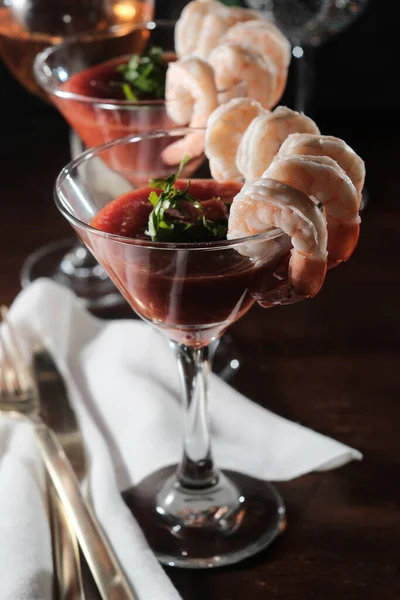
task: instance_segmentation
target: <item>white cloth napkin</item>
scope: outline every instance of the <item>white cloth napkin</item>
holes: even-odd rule
[[[172,353],[164,337],[144,322],[132,320],[105,322],[90,316],[71,293],[49,280],[40,280],[21,293],[10,310],[10,318],[29,344],[40,338],[52,353],[65,379],[86,445],[88,473],[87,484],[96,513],[117,553],[124,569],[131,579],[140,600],[178,600],[179,595],[151,552],[137,524],[121,498],[119,491],[130,487],[155,470],[178,461],[181,453],[182,428],[177,374]],[[244,397],[217,377],[212,375],[210,409],[215,458],[219,466],[241,471],[252,476],[279,481],[288,480],[311,471],[331,469],[362,457],[360,452],[302,426],[277,416]],[[29,426],[0,415],[0,600],[47,600],[51,598],[51,545],[45,510],[43,471]]]

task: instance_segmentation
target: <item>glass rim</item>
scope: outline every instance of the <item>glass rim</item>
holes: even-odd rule
[[[57,208],[70,223],[88,232],[93,233],[120,243],[146,248],[169,250],[209,250],[231,248],[241,244],[257,241],[266,241],[286,236],[283,231],[276,228],[257,234],[235,239],[210,242],[154,242],[150,240],[141,240],[102,231],[79,219],[66,208],[64,200],[65,196],[62,191],[62,182],[72,175],[73,171],[86,161],[98,156],[103,152],[113,148],[131,143],[137,143],[145,139],[152,139],[174,135],[179,136],[194,132],[205,131],[205,129],[183,127],[179,128],[158,130],[147,134],[130,134],[126,136],[87,150],[65,165],[56,178],[54,189],[54,197]]]
[[[111,110],[117,107],[122,108],[146,108],[163,107],[166,103],[166,99],[144,100],[115,99],[99,98],[62,90],[58,89],[62,84],[55,88],[49,85],[49,78],[45,75],[46,62],[49,56],[61,49],[70,47],[78,42],[82,41],[82,36],[70,36],[64,41],[53,45],[49,45],[36,55],[33,65],[33,71],[36,82],[49,96],[55,96],[62,99],[73,101],[107,110]],[[153,31],[159,27],[174,27],[177,21],[170,19],[159,19],[148,21],[142,21],[131,25],[128,31],[143,30]],[[244,83],[240,80],[229,88],[217,90],[217,94],[222,94],[228,92],[240,86]],[[176,100],[169,100],[170,103]]]
[[[50,95],[56,96],[63,99],[72,100],[86,104],[93,105],[108,109],[117,106],[125,107],[162,106],[165,104],[165,99],[155,100],[139,100],[135,101],[126,99],[118,100],[91,97],[84,95],[66,91],[61,91],[48,85],[48,78],[43,74],[45,69],[46,62],[49,56],[61,49],[70,47],[79,42],[85,38],[77,34],[76,36],[70,36],[60,43],[49,45],[36,55],[33,65],[33,70],[36,81],[44,91]],[[159,27],[171,27],[176,24],[176,20],[163,19],[158,20],[142,21],[129,26],[130,33],[136,30],[146,30],[151,31]],[[109,30],[119,27],[120,26],[112,26]]]

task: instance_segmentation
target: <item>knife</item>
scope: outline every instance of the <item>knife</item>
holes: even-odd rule
[[[83,479],[86,473],[84,448],[83,441],[76,417],[69,400],[68,395],[64,381],[52,357],[48,351],[41,347],[34,350],[32,365],[40,397],[41,414],[45,422],[57,436],[79,481]]]
[[[102,599],[135,600],[136,597],[91,507],[85,502],[80,491],[79,480],[84,474],[84,452],[81,434],[72,410],[64,382],[50,354],[43,347],[33,352],[32,367],[37,383],[40,405],[40,417],[46,425],[46,430],[39,430],[42,455],[63,506],[68,521],[72,527]],[[72,458],[70,463],[67,456]]]
[[[45,420],[56,435],[79,480],[81,480],[85,472],[85,461],[83,451],[83,446],[75,414],[66,398],[66,390],[62,379],[59,375],[53,360],[46,350],[40,348],[35,351],[32,358],[32,368],[41,404],[41,410]],[[78,542],[61,502],[53,485],[49,480],[48,490],[49,508],[52,533],[54,541],[54,558],[58,596],[59,600],[85,600],[85,591],[83,582],[82,565]]]

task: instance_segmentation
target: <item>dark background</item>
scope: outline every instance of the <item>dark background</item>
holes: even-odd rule
[[[316,77],[316,87],[314,99],[314,109],[315,117],[327,121],[340,121],[344,119],[351,124],[358,125],[365,123],[366,132],[369,126],[378,126],[387,127],[399,132],[398,117],[400,109],[398,86],[399,74],[399,42],[400,34],[399,19],[400,13],[398,0],[371,0],[358,19],[345,30],[316,50],[315,55]],[[1,127],[3,131],[15,127],[15,121],[9,117],[18,114],[19,128],[34,127],[35,118],[44,113],[55,113],[56,111],[30,95],[15,81],[1,63],[0,75]],[[182,7],[187,3],[183,0],[156,0],[156,17],[161,18],[178,16]],[[62,119],[56,113],[54,119]]]

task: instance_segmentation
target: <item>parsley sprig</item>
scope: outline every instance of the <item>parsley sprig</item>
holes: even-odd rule
[[[125,95],[126,99],[136,101],[140,99],[140,96],[146,96],[155,99],[163,99],[165,96],[165,82],[168,65],[163,58],[163,51],[160,47],[151,46],[145,54],[134,54],[126,64],[119,65],[117,69],[123,76],[122,88]]]
[[[199,216],[195,222],[186,209],[188,203],[203,212],[203,206],[190,193],[190,179],[187,183],[186,187],[182,190],[175,187],[175,183],[180,176],[184,167],[190,159],[187,155],[181,162],[176,174],[172,174],[164,179],[154,179],[149,182],[150,187],[154,188],[148,196],[153,208],[149,216],[148,227],[146,233],[153,241],[176,242],[216,241],[226,239],[227,223],[208,221],[204,215]],[[161,190],[159,194],[153,190]]]

